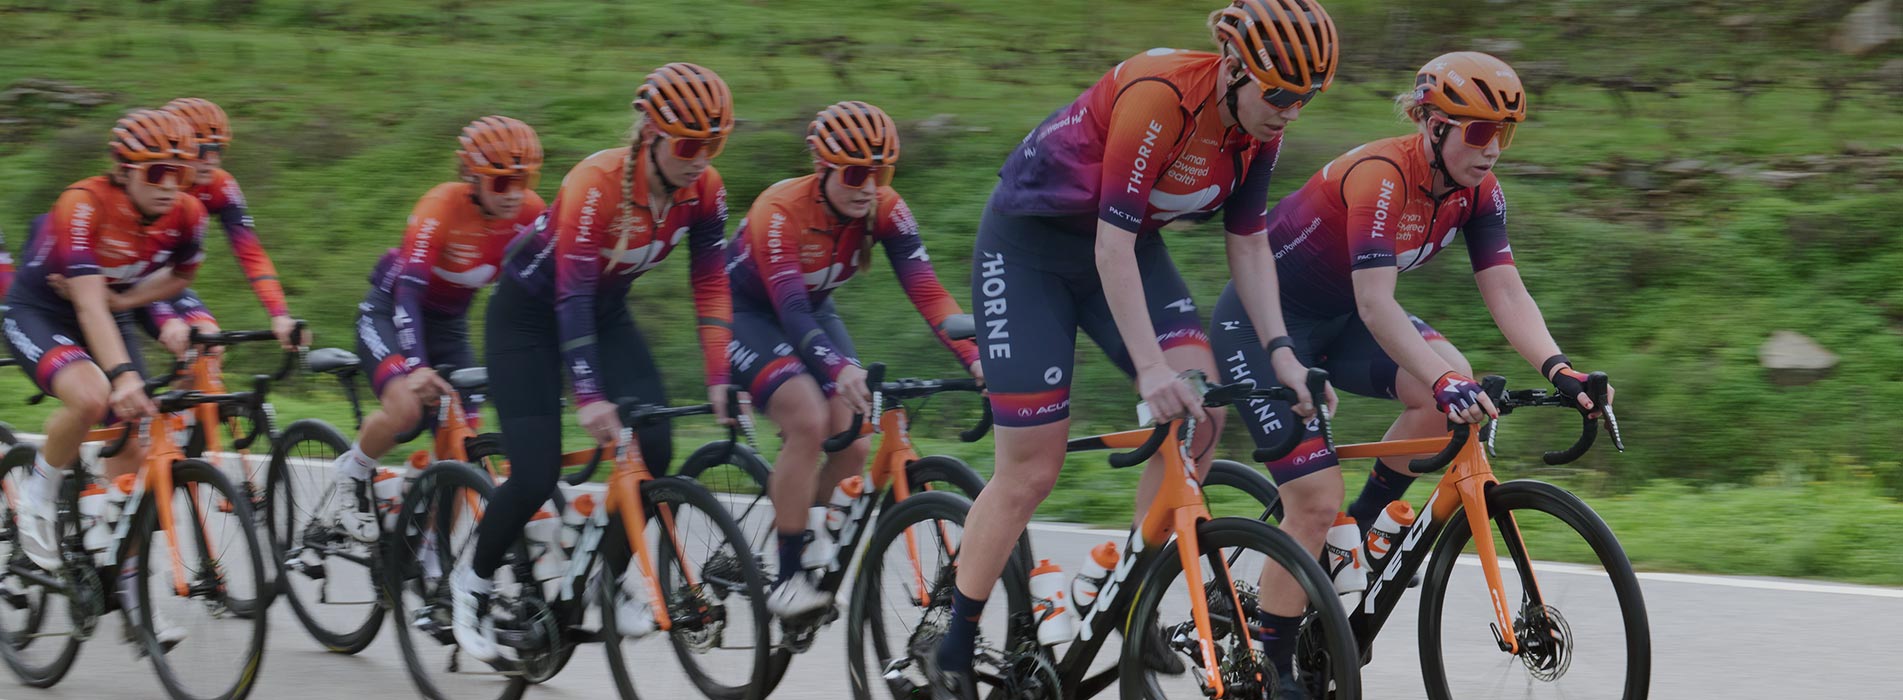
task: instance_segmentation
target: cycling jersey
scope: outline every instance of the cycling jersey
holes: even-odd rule
[[[11,285],[14,272],[14,263],[9,250],[5,243],[4,232],[0,230],[0,300],[4,300]]]
[[[156,338],[159,330],[167,321],[178,319],[195,326],[206,324],[214,325],[218,322],[193,289],[188,289],[172,300],[155,302],[136,314],[148,334]]]
[[[384,375],[386,366],[394,373],[404,373],[434,361],[424,349],[421,328],[427,319],[464,318],[477,292],[497,278],[508,246],[518,235],[528,232],[546,208],[539,195],[527,191],[518,216],[510,220],[484,219],[473,185],[462,182],[441,183],[420,199],[411,213],[401,247],[390,249],[379,261],[370,278],[372,289],[364,305],[364,314],[387,318],[395,337],[375,339],[385,352],[375,353],[382,361],[375,375]]]
[[[815,319],[815,310],[870,260],[870,242],[880,243],[908,297],[939,339],[967,368],[978,358],[975,342],[950,340],[941,327],[946,318],[962,310],[937,280],[910,210],[899,195],[889,187],[880,188],[870,217],[841,221],[824,199],[821,178],[815,174],[781,181],[760,194],[739,227],[727,261],[737,310],[774,313],[786,339],[794,343],[800,358],[815,375],[830,383],[853,360]]]
[[[123,291],[167,268],[184,277],[195,273],[203,258],[203,236],[207,213],[196,198],[180,197],[171,211],[149,222],[144,221],[126,192],[102,175],[77,182],[62,193],[51,213],[38,220],[9,298],[68,306],[47,283],[47,276],[58,273],[69,279],[102,274],[112,291]]]
[[[1253,235],[1263,231],[1268,181],[1281,145],[1279,136],[1264,144],[1221,121],[1227,109],[1219,81],[1219,56],[1203,52],[1154,49],[1119,64],[1071,104],[1055,112],[1023,140],[1000,170],[1001,181],[990,204],[1004,214],[1070,217],[1079,228],[1094,229],[1086,215],[1133,233],[1153,232],[1175,219],[1202,220],[1223,206],[1225,228],[1230,234]]]
[[[731,299],[722,259],[726,213],[725,188],[717,171],[710,167],[694,182],[674,192],[664,219],[654,222],[646,177],[638,167],[632,179],[623,177],[631,162],[648,159],[645,150],[634,154],[626,147],[601,151],[584,160],[569,172],[553,205],[509,251],[505,270],[531,297],[554,305],[563,360],[569,370],[578,406],[605,399],[597,375],[601,364],[595,329],[598,303],[622,304],[634,279],[660,263],[684,238],[690,247],[692,283],[707,382],[712,386],[730,381],[725,349],[730,339]]]
[[[270,316],[289,316],[284,293],[274,266],[254,231],[252,218],[248,215],[245,199],[233,175],[222,169],[214,169],[212,180],[204,185],[195,185],[187,191],[203,204],[207,213],[218,218],[224,228],[232,250],[255,294]]]
[[[1421,136],[1411,135],[1376,141],[1357,148],[1330,162],[1297,191],[1278,202],[1270,214],[1269,232],[1276,259],[1284,310],[1321,317],[1355,312],[1352,271],[1391,266],[1405,272],[1419,267],[1452,244],[1455,234],[1463,231],[1473,271],[1514,263],[1506,232],[1505,196],[1492,173],[1476,187],[1457,189],[1441,197],[1432,196],[1432,158]]]

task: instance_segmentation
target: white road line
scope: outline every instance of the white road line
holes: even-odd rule
[[[1637,577],[1644,581],[1799,593],[1858,596],[1880,598],[1903,599],[1903,588],[1781,579],[1660,572],[1638,572]],[[1101,536],[1120,541],[1127,540],[1128,531],[1057,522],[1034,522],[1029,525],[1030,530],[1075,535]],[[1538,564],[1540,573],[1603,576],[1603,568],[1589,565],[1543,561]],[[1463,554],[1457,563],[1464,566],[1480,566],[1477,555]],[[42,434],[18,433],[17,437],[24,441],[37,442],[43,440]],[[599,492],[606,487],[598,482],[579,486],[584,491]],[[1501,559],[1502,570],[1511,570],[1515,567],[1510,560]],[[723,500],[740,498],[734,495],[720,494]]]

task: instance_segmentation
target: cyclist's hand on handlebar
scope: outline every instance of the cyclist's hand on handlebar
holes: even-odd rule
[[[607,401],[598,401],[581,407],[577,414],[579,423],[599,445],[613,445],[618,438],[620,432],[623,427],[615,404]]]
[[[866,382],[867,372],[857,365],[849,364],[840,371],[835,381],[837,385],[837,395],[843,398],[850,409],[862,415],[869,415],[871,411],[871,395]]]
[[[297,321],[289,316],[274,316],[271,321],[271,331],[278,340],[283,350],[290,351],[309,346],[311,342],[311,334],[307,327],[297,338],[292,336],[297,330]]]
[[[1140,395],[1149,407],[1156,422],[1160,423],[1187,417],[1200,421],[1207,420],[1207,414],[1202,405],[1202,401],[1188,382],[1182,381],[1178,374],[1166,364],[1158,364],[1138,371],[1137,386]]]
[[[1292,409],[1303,418],[1313,418],[1315,414],[1314,397],[1311,396],[1307,386],[1307,368],[1296,358],[1292,352],[1286,353],[1277,352],[1272,355],[1272,366],[1278,383],[1282,386],[1292,388],[1298,395],[1300,400]],[[1325,387],[1325,401],[1328,412],[1332,417],[1336,409],[1338,399],[1330,382]]]
[[[145,391],[144,380],[138,372],[126,372],[119,375],[113,383],[109,400],[115,415],[122,420],[131,422],[151,415],[157,410]]]
[[[708,390],[708,397],[718,424],[725,426],[738,425],[738,419],[734,417],[736,407],[728,406],[728,396],[734,385],[709,385]],[[740,404],[737,408],[739,412],[751,416],[751,398],[744,392],[739,392]]]
[[[191,330],[202,335],[214,335],[221,332],[220,326],[214,321],[202,319],[191,323]],[[217,355],[222,355],[224,351],[224,346],[213,346],[203,349],[204,354]]]
[[[1433,386],[1434,398],[1437,409],[1446,415],[1448,419],[1457,423],[1477,424],[1485,417],[1497,417],[1499,411],[1477,382],[1454,371],[1449,371],[1436,380]]]
[[[165,321],[160,327],[157,339],[162,347],[168,352],[177,357],[184,357],[190,349],[190,341],[192,330],[191,325],[181,319],[173,318]]]
[[[421,367],[412,371],[406,379],[408,388],[415,394],[420,402],[425,405],[435,405],[441,397],[450,393],[454,389],[431,367]]]
[[[1582,412],[1590,418],[1599,418],[1602,414],[1601,407],[1594,404],[1588,395],[1586,385],[1588,375],[1574,369],[1569,365],[1560,365],[1550,379],[1560,394],[1574,398]],[[1608,384],[1605,404],[1609,405],[1613,402],[1614,389]]]

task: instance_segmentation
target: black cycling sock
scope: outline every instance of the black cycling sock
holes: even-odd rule
[[[783,583],[794,575],[803,571],[802,558],[806,535],[804,530],[793,534],[779,533],[778,538],[779,548],[779,568],[775,584]]]
[[[1257,609],[1252,616],[1254,622],[1257,627],[1253,632],[1253,637],[1264,645],[1264,651],[1280,677],[1287,678],[1292,672],[1292,660],[1298,638],[1301,617],[1285,617]]]
[[[945,634],[936,652],[937,665],[941,671],[956,672],[970,672],[973,663],[976,629],[987,601],[983,599],[972,599],[967,596],[954,584],[950,620]]]
[[[1416,477],[1391,469],[1383,462],[1377,462],[1367,481],[1355,502],[1348,507],[1347,514],[1355,520],[1363,532],[1367,531],[1387,505],[1403,496]]]

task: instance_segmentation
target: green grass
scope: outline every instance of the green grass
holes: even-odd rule
[[[1629,452],[1594,451],[1569,475],[1627,538],[1680,537],[1661,516],[1760,498],[1793,513],[1819,488],[1880,518],[1903,484],[1896,456],[1903,419],[1903,289],[1895,212],[1903,208],[1903,93],[1871,76],[1896,50],[1850,59],[1823,48],[1846,3],[1573,2],[1497,4],[1483,0],[1329,1],[1343,32],[1345,65],[1336,84],[1292,127],[1270,195],[1279,198],[1348,147],[1405,131],[1387,100],[1429,56],[1506,37],[1524,44],[1508,56],[1532,87],[1532,118],[1501,165],[1519,265],[1569,356],[1616,379]],[[0,225],[14,235],[68,183],[102,170],[104,129],[118,111],[190,94],[216,100],[233,116],[237,140],[228,155],[299,315],[312,321],[322,344],[350,345],[352,316],[373,260],[398,240],[412,202],[453,173],[453,134],[472,117],[498,112],[525,119],[541,132],[554,175],[593,151],[619,144],[629,119],[627,101],[644,72],[666,60],[691,60],[716,69],[733,85],[744,126],[719,163],[736,213],[767,185],[807,168],[799,133],[814,109],[839,99],[866,99],[892,112],[905,134],[905,167],[897,183],[920,221],[942,279],[962,299],[977,219],[1001,158],[1031,127],[1124,57],[1154,46],[1207,47],[1202,19],[1214,0],[971,2],[686,2],[439,0],[0,0],[0,89],[20,78],[48,78],[113,92],[114,104],[94,109],[0,101]],[[1519,387],[1538,380],[1495,331],[1457,254],[1403,281],[1401,301],[1456,341],[1480,372],[1504,373]],[[884,273],[874,271],[836,295],[865,359],[887,361],[900,376],[951,375],[958,371]],[[701,396],[685,263],[663,265],[637,285],[630,303],[681,403]],[[1135,473],[1075,458],[1042,516],[1102,523],[1123,521]],[[1842,356],[1834,377],[1806,387],[1773,387],[1756,363],[1756,346],[1779,328],[1804,332]],[[1082,347],[1074,397],[1079,432],[1125,428],[1135,396],[1093,348]],[[1167,233],[1174,258],[1206,309],[1227,280],[1218,230],[1211,226]],[[198,287],[229,327],[259,327],[264,320],[218,241]],[[1837,576],[1828,562],[1796,556],[1687,559],[1631,543],[1659,566]],[[301,379],[279,388],[282,417],[319,416],[348,428],[349,412],[329,383]],[[1501,454],[1525,459],[1566,440],[1567,419],[1515,416],[1500,441]],[[1378,438],[1396,407],[1349,398],[1338,431],[1344,442]],[[35,430],[48,408],[18,405],[30,388],[17,372],[0,373],[0,419]],[[949,410],[919,427],[920,435],[948,435],[975,417],[971,401],[946,401]],[[1748,175],[1755,169],[1819,173],[1786,188]],[[945,445],[986,471],[987,446]],[[1658,166],[1691,158],[1708,164],[1694,174],[1670,175]],[[1223,453],[1246,455],[1246,437],[1231,430]],[[1748,11],[1758,20],[1732,29],[1717,20]],[[1842,464],[1866,465],[1864,477],[1837,479]],[[1767,474],[1803,486],[1764,487]],[[1619,80],[1658,90],[1616,92]],[[714,434],[684,429],[683,444]]]

